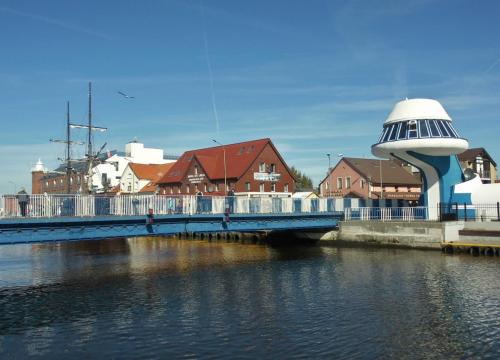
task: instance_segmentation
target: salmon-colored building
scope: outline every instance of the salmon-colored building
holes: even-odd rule
[[[183,154],[162,179],[157,182],[160,188],[160,194],[189,194],[193,195],[201,191],[205,195],[225,195],[231,189],[238,195],[249,194],[291,195],[294,191],[295,180],[290,170],[270,139],[266,138],[246,142],[188,151]],[[223,188],[226,182],[227,188]]]
[[[414,174],[409,167],[398,161],[392,160],[385,160],[343,157],[320,184],[320,192],[322,196],[347,197],[353,197],[369,199],[383,199],[406,200],[414,202],[418,201],[421,193],[421,178],[419,173]]]

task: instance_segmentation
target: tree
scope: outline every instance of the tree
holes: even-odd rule
[[[290,169],[292,174],[295,178],[296,179],[295,186],[296,191],[312,191],[314,190],[313,186],[312,179],[297,169],[293,166]]]

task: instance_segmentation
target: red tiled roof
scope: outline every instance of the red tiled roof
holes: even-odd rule
[[[155,193],[157,188],[157,187],[156,183],[152,182],[150,182],[142,188],[139,192],[140,193]]]
[[[188,151],[183,154],[163,178],[157,183],[170,183],[181,182],[185,175],[193,159],[197,160],[208,177],[213,180],[224,178],[224,149],[225,151],[227,178],[240,178],[247,170],[266,146],[269,143],[280,157],[280,156],[269,138],[262,139],[226,145]],[[283,159],[279,158],[285,163]]]
[[[160,179],[172,168],[175,163],[159,164],[147,164],[129,163],[130,168],[139,179],[145,179],[153,181],[151,182],[156,182]]]

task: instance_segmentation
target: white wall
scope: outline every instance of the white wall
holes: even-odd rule
[[[117,186],[120,182],[123,173],[127,166],[131,162],[145,164],[162,164],[174,162],[176,160],[167,160],[163,159],[164,153],[163,149],[148,148],[144,147],[144,144],[137,142],[132,142],[125,145],[125,150],[126,156],[122,156],[114,155],[106,160],[104,164],[100,164],[93,168],[92,182],[94,190],[101,193],[104,189],[104,184],[102,184],[102,174],[106,174],[108,179],[110,179],[110,188]],[[118,164],[117,169],[114,163]],[[143,182],[147,180],[142,180]],[[122,189],[121,184],[120,187]]]

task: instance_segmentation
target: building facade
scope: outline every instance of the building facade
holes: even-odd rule
[[[320,195],[326,197],[352,197],[370,199],[384,199],[405,200],[413,202],[418,202],[421,192],[421,180],[419,174],[413,174],[410,168],[397,161],[389,160],[370,159],[343,157],[330,171],[326,177],[320,184]]]
[[[119,185],[119,193],[131,193],[148,192],[155,192],[157,183],[168,171],[172,167],[174,163],[160,164],[147,164],[129,163],[122,174]],[[145,191],[141,191],[146,187]]]
[[[496,163],[484,148],[471,148],[462,153],[458,155],[458,159],[463,170],[470,169],[480,176],[482,183],[493,183],[497,182],[497,178]]]
[[[225,195],[231,189],[238,195],[291,195],[295,187],[295,180],[290,170],[270,139],[262,139],[233,144],[188,151],[184,153],[168,172],[159,182],[161,194],[181,195],[193,195],[200,192],[206,195]]]
[[[120,181],[123,173],[129,163],[148,164],[167,164],[175,162],[175,157],[169,156],[165,156],[163,149],[146,148],[143,144],[136,141],[126,143],[124,152],[113,151],[101,155],[92,168],[91,185],[93,193],[106,193],[120,185]],[[66,194],[68,191],[66,168],[64,164],[52,171],[47,171],[39,159],[39,161],[32,170],[32,194],[48,193],[53,194]],[[70,178],[70,193],[88,193],[90,186],[88,183],[88,163],[86,159],[73,160],[71,164],[72,169]]]

